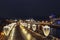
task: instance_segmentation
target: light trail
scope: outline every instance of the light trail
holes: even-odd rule
[[[14,27],[11,32],[10,36],[9,36],[8,40],[14,40],[13,37],[14,39],[15,28],[16,27]]]
[[[20,25],[21,31],[22,31],[22,35],[25,39],[26,40],[37,40],[33,37],[32,36],[26,29],[25,29],[23,25]]]

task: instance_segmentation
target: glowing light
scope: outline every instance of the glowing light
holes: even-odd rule
[[[31,36],[32,37],[25,28],[21,25],[20,26],[20,27],[23,33],[26,38],[24,39],[28,40],[31,40]]]
[[[24,29],[21,31],[25,34],[27,34],[27,31]]]
[[[15,32],[15,28],[13,28],[13,29],[8,40],[13,40],[14,32]]]
[[[46,25],[43,27],[43,29],[44,35],[47,36],[49,35],[50,31],[50,27]]]
[[[22,30],[24,34],[27,34],[27,31],[24,29]]]
[[[29,34],[27,34],[27,40],[31,40],[31,35]]]
[[[27,34],[27,31],[23,32],[26,34]]]
[[[17,19],[13,20],[16,21],[17,21]]]
[[[44,23],[44,21],[41,22]]]
[[[3,31],[2,33],[1,31],[1,35],[4,35]]]
[[[20,25],[20,27],[23,33],[26,34],[27,34],[27,32],[24,28],[24,27]]]
[[[8,36],[13,27],[16,26],[16,23],[11,23],[11,24],[4,26],[3,31],[6,37],[7,36]]]
[[[10,29],[9,31],[10,27],[6,26],[4,27],[4,31],[3,31],[6,36],[8,36],[10,31]]]
[[[30,29],[30,24],[28,24],[28,29]]]
[[[22,30],[25,31],[25,29]]]
[[[32,26],[33,31],[37,30],[36,29],[36,25],[34,23]]]

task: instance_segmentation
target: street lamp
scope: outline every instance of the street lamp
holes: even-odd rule
[[[32,30],[35,31],[36,31],[36,25],[34,23],[32,26]]]
[[[30,29],[30,24],[28,24],[28,29]]]
[[[43,32],[46,37],[49,35],[50,31],[50,27],[48,25],[44,25],[46,26],[43,26]]]

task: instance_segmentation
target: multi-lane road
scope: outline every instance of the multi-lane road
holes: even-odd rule
[[[14,26],[11,30],[11,31],[8,36],[3,35],[5,36],[2,38],[6,38],[2,40],[60,40],[60,39],[56,38],[51,35],[50,35],[47,37],[44,36],[41,30],[38,30],[38,32],[35,32],[27,28],[22,25],[18,25],[14,24],[17,26]]]

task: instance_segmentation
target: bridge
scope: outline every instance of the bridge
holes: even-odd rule
[[[48,26],[51,27],[50,25],[52,24],[52,22],[21,22],[19,21],[14,24],[12,22],[11,24],[5,26],[5,27],[8,28],[9,31],[6,30],[4,29],[5,30],[4,33],[5,34],[4,37],[2,37],[3,40],[60,40],[60,38],[58,38],[50,34],[47,37],[44,35],[44,32],[42,31],[42,27],[47,25]],[[31,24],[31,25],[28,25],[28,24]],[[8,26],[8,27],[6,27],[6,26]],[[5,33],[7,31],[7,33]],[[8,34],[7,36],[6,34]],[[55,25],[54,26],[55,26]],[[29,27],[30,26],[30,27]],[[33,26],[34,26],[34,27]],[[53,27],[53,26],[52,27]],[[56,28],[56,27],[55,27]],[[9,34],[8,33],[9,33]]]

